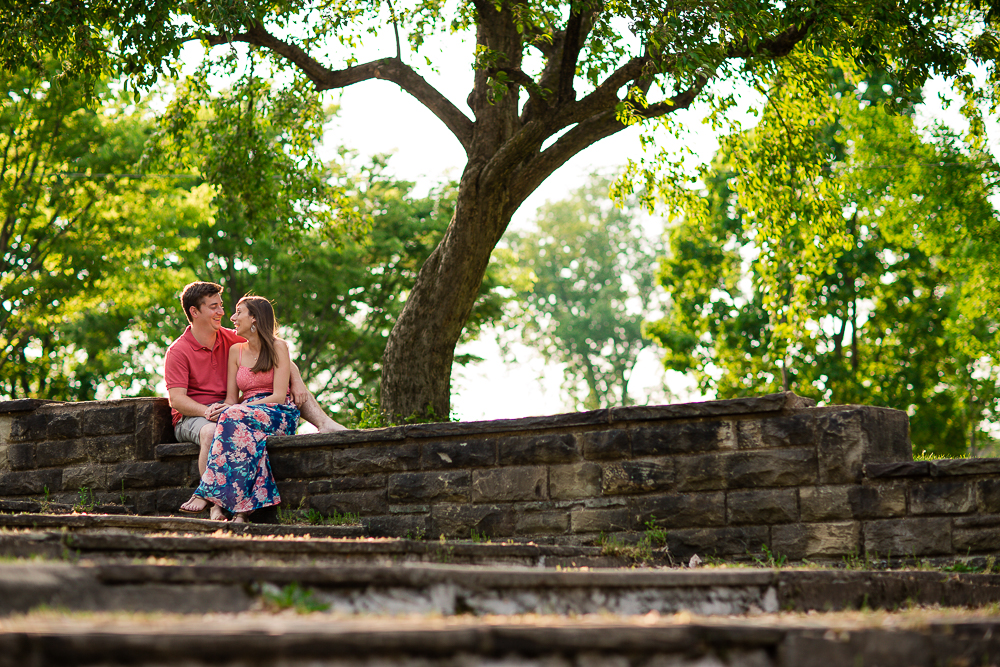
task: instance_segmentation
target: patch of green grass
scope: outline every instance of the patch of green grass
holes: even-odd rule
[[[325,515],[314,508],[306,508],[301,506],[297,509],[291,510],[286,510],[279,506],[277,514],[279,524],[294,525],[331,525],[335,526],[346,525],[361,525],[360,514],[347,512],[341,513],[335,509],[331,515]]]
[[[786,564],[787,560],[786,555],[772,551],[765,543],[760,546],[765,557],[761,558],[754,555],[753,560],[758,567],[777,568],[781,568]]]
[[[485,543],[491,543],[491,539],[484,533],[486,532],[480,533],[475,528],[471,528],[471,541],[476,544]]]
[[[97,502],[93,490],[86,486],[83,486],[79,489],[77,501],[73,506],[73,510],[79,512],[93,512],[97,504]]]
[[[966,459],[970,458],[968,453],[957,455],[940,454],[926,451],[928,450],[923,450],[918,454],[913,454],[913,461],[930,461],[950,459]]]
[[[300,614],[304,614],[329,610],[330,605],[317,600],[313,590],[301,587],[298,583],[292,583],[276,592],[264,591],[262,595],[266,605],[279,611],[287,609],[293,609]]]

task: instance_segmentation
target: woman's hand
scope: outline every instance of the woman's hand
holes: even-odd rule
[[[217,422],[220,416],[232,404],[223,402],[224,403],[213,403],[207,407],[204,415],[206,419],[213,422]]]

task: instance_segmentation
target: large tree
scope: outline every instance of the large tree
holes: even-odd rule
[[[0,62],[24,64],[41,45],[54,45],[69,71],[90,74],[112,69],[146,85],[173,62],[187,39],[221,47],[220,62],[231,58],[230,44],[244,43],[273,61],[323,92],[374,79],[390,81],[428,107],[468,153],[449,229],[423,267],[388,340],[381,383],[383,408],[397,418],[430,409],[448,415],[451,371],[455,347],[473,307],[492,252],[518,207],[550,174],[583,149],[635,123],[668,119],[701,97],[722,111],[736,99],[714,84],[738,77],[767,82],[772,62],[840,47],[862,67],[877,65],[889,69],[902,96],[918,89],[932,72],[950,76],[961,74],[971,59],[992,63],[998,40],[984,33],[982,1],[868,0],[809,1],[723,0],[708,2],[626,0],[622,2],[531,0],[474,0],[447,5],[439,0],[423,0],[399,5],[343,0],[193,3],[181,0],[128,4],[106,0],[13,0],[0,18]],[[474,34],[474,74],[467,102],[472,116],[431,86],[404,58],[398,39],[395,55],[359,64],[351,47],[367,34],[390,26],[407,28],[411,48],[418,49],[427,35],[441,29]],[[801,77],[823,77],[805,59]]]

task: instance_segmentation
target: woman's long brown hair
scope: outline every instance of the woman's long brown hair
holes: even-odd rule
[[[244,305],[250,315],[254,318],[261,349],[257,360],[251,371],[255,373],[270,371],[276,364],[276,354],[274,344],[275,332],[278,326],[271,303],[264,297],[248,295],[242,298],[237,305]]]

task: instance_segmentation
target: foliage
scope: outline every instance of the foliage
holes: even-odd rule
[[[694,373],[702,390],[728,397],[790,389],[828,403],[865,403],[909,410],[914,448],[951,454],[965,451],[971,431],[982,440],[981,420],[993,416],[997,406],[995,283],[997,220],[982,171],[992,160],[940,127],[933,138],[922,138],[909,115],[886,116],[868,102],[865,86],[846,86],[822,96],[823,105],[804,107],[796,122],[813,127],[811,151],[823,151],[830,167],[801,176],[795,155],[772,150],[780,121],[736,136],[703,174],[704,197],[686,208],[688,216],[668,232],[669,252],[658,278],[670,294],[673,306],[665,318],[648,326],[648,333],[666,348],[666,367]],[[828,233],[819,233],[812,220],[824,210]]]
[[[80,84],[55,81],[50,67],[42,73],[24,70],[0,75],[0,147],[2,178],[0,193],[0,395],[75,400],[93,400],[100,385],[140,392],[150,377],[141,364],[130,363],[129,341],[145,335],[144,320],[154,326],[155,319],[143,317],[161,304],[176,286],[175,253],[184,244],[174,231],[174,225],[197,214],[198,204],[167,180],[141,180],[135,177],[136,167],[151,128],[148,116],[142,109],[129,109],[106,87],[99,88],[88,107]]]
[[[506,327],[515,329],[524,343],[539,350],[547,360],[565,364],[564,389],[576,405],[591,409],[632,403],[626,387],[640,351],[651,343],[642,336],[641,325],[656,306],[654,294],[655,257],[662,252],[660,245],[647,239],[635,218],[636,208],[616,209],[607,197],[609,181],[596,177],[573,193],[569,199],[544,205],[538,212],[536,231],[509,234],[506,244],[516,268],[511,282],[517,297],[510,302]],[[505,258],[502,248],[494,257]]]
[[[327,611],[331,606],[327,603],[322,602],[316,598],[315,593],[312,589],[303,587],[293,582],[280,589],[272,590],[268,588],[263,591],[262,598],[266,605],[276,611],[282,611],[288,609],[293,609],[299,614],[306,614],[316,612]]]
[[[174,72],[182,44],[193,39],[216,48],[208,57],[219,72],[243,71],[272,79],[299,91],[306,79],[319,90],[340,89],[364,80],[389,80],[426,106],[451,131],[470,157],[458,194],[453,224],[410,294],[388,341],[382,395],[395,419],[432,406],[438,414],[448,415],[451,360],[493,250],[520,204],[558,167],[592,144],[638,122],[655,128],[702,96],[711,107],[710,121],[718,126],[741,92],[734,80],[764,89],[784,59],[785,83],[772,89],[775,122],[785,126],[783,141],[800,154],[796,175],[803,184],[815,181],[822,167],[806,126],[779,121],[827,77],[825,54],[841,51],[858,69],[887,71],[895,92],[886,106],[904,109],[931,74],[951,79],[967,99],[963,109],[981,139],[980,108],[996,103],[996,57],[1000,43],[992,27],[996,1],[855,0],[798,2],[768,1],[561,3],[554,0],[445,3],[427,0],[404,3],[261,1],[196,3],[174,0],[132,5],[127,12],[111,0],[11,0],[0,18],[0,64],[8,68],[38,67],[39,45],[51,46],[64,76],[96,79],[107,72],[126,77],[126,87],[150,85],[161,74]],[[398,36],[394,56],[358,63],[358,47],[401,28],[406,32],[413,56],[427,50],[427,38],[441,30],[476,36],[467,61],[474,66],[473,87],[467,100],[472,116],[437,91],[403,57]],[[650,154],[627,171],[642,181],[648,202],[658,195],[683,199],[688,176],[678,160],[649,144]],[[790,189],[759,210],[817,215],[806,221],[815,234],[827,235],[835,219],[819,200],[799,200]],[[252,223],[258,210],[251,205],[257,174],[227,163],[238,176],[240,196],[226,197],[224,211]],[[761,266],[779,272],[796,244],[782,244],[785,216],[768,215],[757,245],[774,242],[774,261]],[[974,85],[972,73],[977,66],[985,72],[986,90]],[[260,112],[247,98],[232,98],[231,105]],[[763,293],[764,306],[778,308],[778,295]],[[755,148],[765,159],[774,143],[763,142]],[[635,185],[627,178],[619,189],[622,196]],[[237,152],[226,156],[238,161],[252,154]]]

